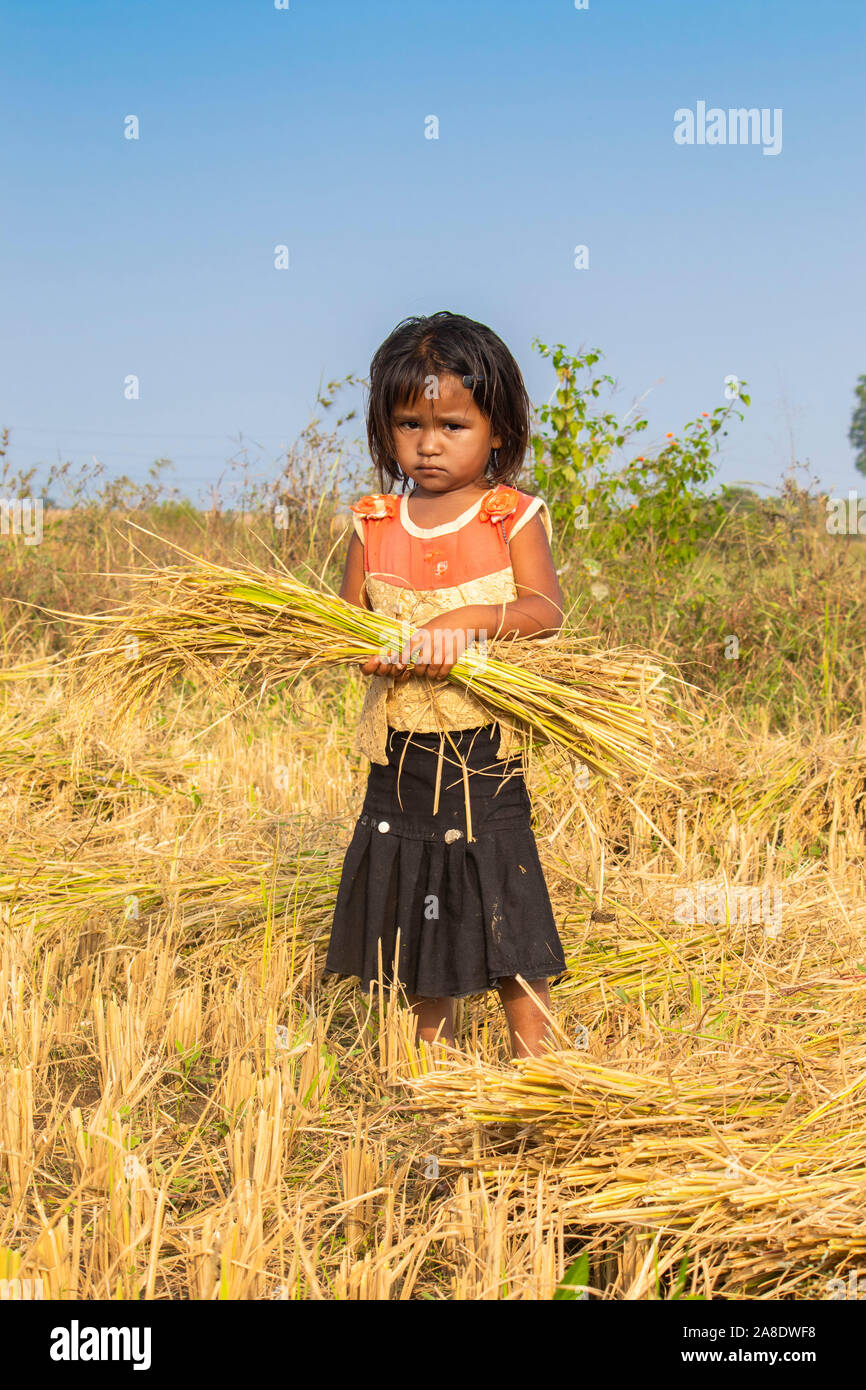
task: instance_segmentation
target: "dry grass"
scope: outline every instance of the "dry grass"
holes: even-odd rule
[[[866,1177],[863,932],[866,856],[864,750],[849,732],[820,736],[805,726],[784,736],[717,714],[684,745],[677,769],[686,797],[633,775],[616,794],[600,776],[576,787],[541,753],[530,772],[539,843],[569,964],[569,978],[552,993],[562,1047],[544,1057],[513,1063],[496,994],[458,1005],[459,1056],[435,1067],[397,996],[319,980],[336,877],[364,786],[365,768],[349,749],[364,679],[353,675],[339,695],[299,677],[291,710],[280,696],[246,724],[214,718],[214,704],[190,686],[165,698],[158,720],[120,746],[102,725],[89,726],[77,765],[71,756],[83,718],[56,675],[3,683],[0,908],[0,1274],[43,1279],[47,1297],[547,1300],[578,1253],[590,1252],[590,1298],[668,1298],[687,1253],[686,1293],[705,1297],[826,1298],[826,1279],[864,1266]],[[702,881],[727,888],[730,921],[681,922],[677,896]],[[736,889],[746,886],[781,892],[781,931],[735,919]]]
[[[319,582],[309,586],[284,566],[267,571],[249,565],[232,568],[200,560],[191,568],[144,565],[134,574],[135,598],[109,612],[77,620],[91,631],[79,640],[70,660],[73,672],[80,673],[77,694],[86,712],[96,709],[115,727],[146,716],[180,676],[191,676],[211,691],[229,694],[236,709],[311,671],[358,664],[380,650],[401,645],[405,635],[399,623],[345,602]],[[673,745],[669,730],[671,700],[663,671],[646,652],[614,649],[566,627],[544,643],[515,638],[490,642],[485,650],[468,648],[453,667],[448,679],[472,691],[491,713],[521,732],[524,745],[547,745],[612,779],[624,768],[666,781],[662,764]],[[239,698],[241,685],[253,691],[247,702]]]

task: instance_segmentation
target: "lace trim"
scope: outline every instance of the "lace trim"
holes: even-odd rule
[[[373,676],[363,702],[354,744],[356,750],[376,763],[387,765],[386,739],[388,726],[402,730],[440,733],[447,729],[459,730],[499,721],[501,733],[496,757],[508,758],[515,742],[516,732],[512,726],[491,711],[473,695],[448,681],[414,677],[395,688],[393,677]],[[440,614],[464,606],[513,602],[518,597],[510,565],[499,572],[452,587],[425,591],[395,585],[368,574],[366,582],[371,604],[374,610],[415,627]]]

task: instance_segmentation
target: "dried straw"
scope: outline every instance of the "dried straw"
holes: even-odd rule
[[[150,565],[135,574],[136,595],[112,613],[75,619],[91,629],[78,643],[71,658],[84,666],[79,690],[87,709],[111,705],[110,717],[116,724],[147,713],[180,674],[198,677],[207,688],[227,691],[254,680],[258,696],[311,670],[364,662],[377,652],[403,644],[405,633],[398,622],[348,603],[329,590],[305,584],[290,572],[268,573],[256,567],[231,568],[199,560],[195,569]],[[448,679],[470,691],[496,718],[512,727],[527,746],[534,742],[549,745],[613,781],[624,768],[677,788],[654,767],[660,745],[672,746],[668,721],[673,709],[664,685],[665,673],[648,654],[622,649],[604,651],[597,640],[566,631],[542,646],[528,638],[490,642],[486,652],[470,647],[453,667]],[[92,645],[93,629],[105,635],[100,645]]]

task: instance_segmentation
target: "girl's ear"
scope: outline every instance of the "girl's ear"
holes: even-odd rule
[[[500,448],[502,443],[500,435],[497,435],[491,438],[491,448],[496,449]]]

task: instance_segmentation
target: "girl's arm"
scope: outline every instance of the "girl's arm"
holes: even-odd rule
[[[356,606],[372,610],[367,591],[363,587],[365,579],[364,558],[364,546],[355,532],[350,540],[339,597]],[[360,665],[361,672],[366,675],[389,674],[392,669],[389,663],[383,663],[379,657],[375,656]],[[401,666],[400,671],[405,671],[405,667]]]
[[[527,638],[552,636],[561,628],[563,619],[563,598],[543,522],[536,516],[519,531],[510,544],[510,557],[518,598],[512,603],[465,606],[438,616],[419,626],[418,631],[459,633],[466,644],[486,634],[488,640],[513,635]],[[443,640],[443,661],[434,663],[419,663],[408,670],[409,648],[403,650],[400,663],[390,663],[383,658],[372,658],[362,669],[368,674],[392,675],[402,681],[413,675],[439,678],[447,676],[461,654],[457,643],[452,640],[450,660],[447,640]]]
[[[349,544],[339,596],[353,605],[370,610],[371,606],[366,591],[362,589],[365,580],[364,561],[364,548],[357,534],[353,533]]]
[[[528,638],[553,636],[562,627],[564,598],[556,574],[551,550],[543,524],[536,515],[510,543],[510,556],[518,599],[508,604],[468,606],[433,620],[441,624],[444,616],[449,627],[486,630],[488,638],[515,636]]]

